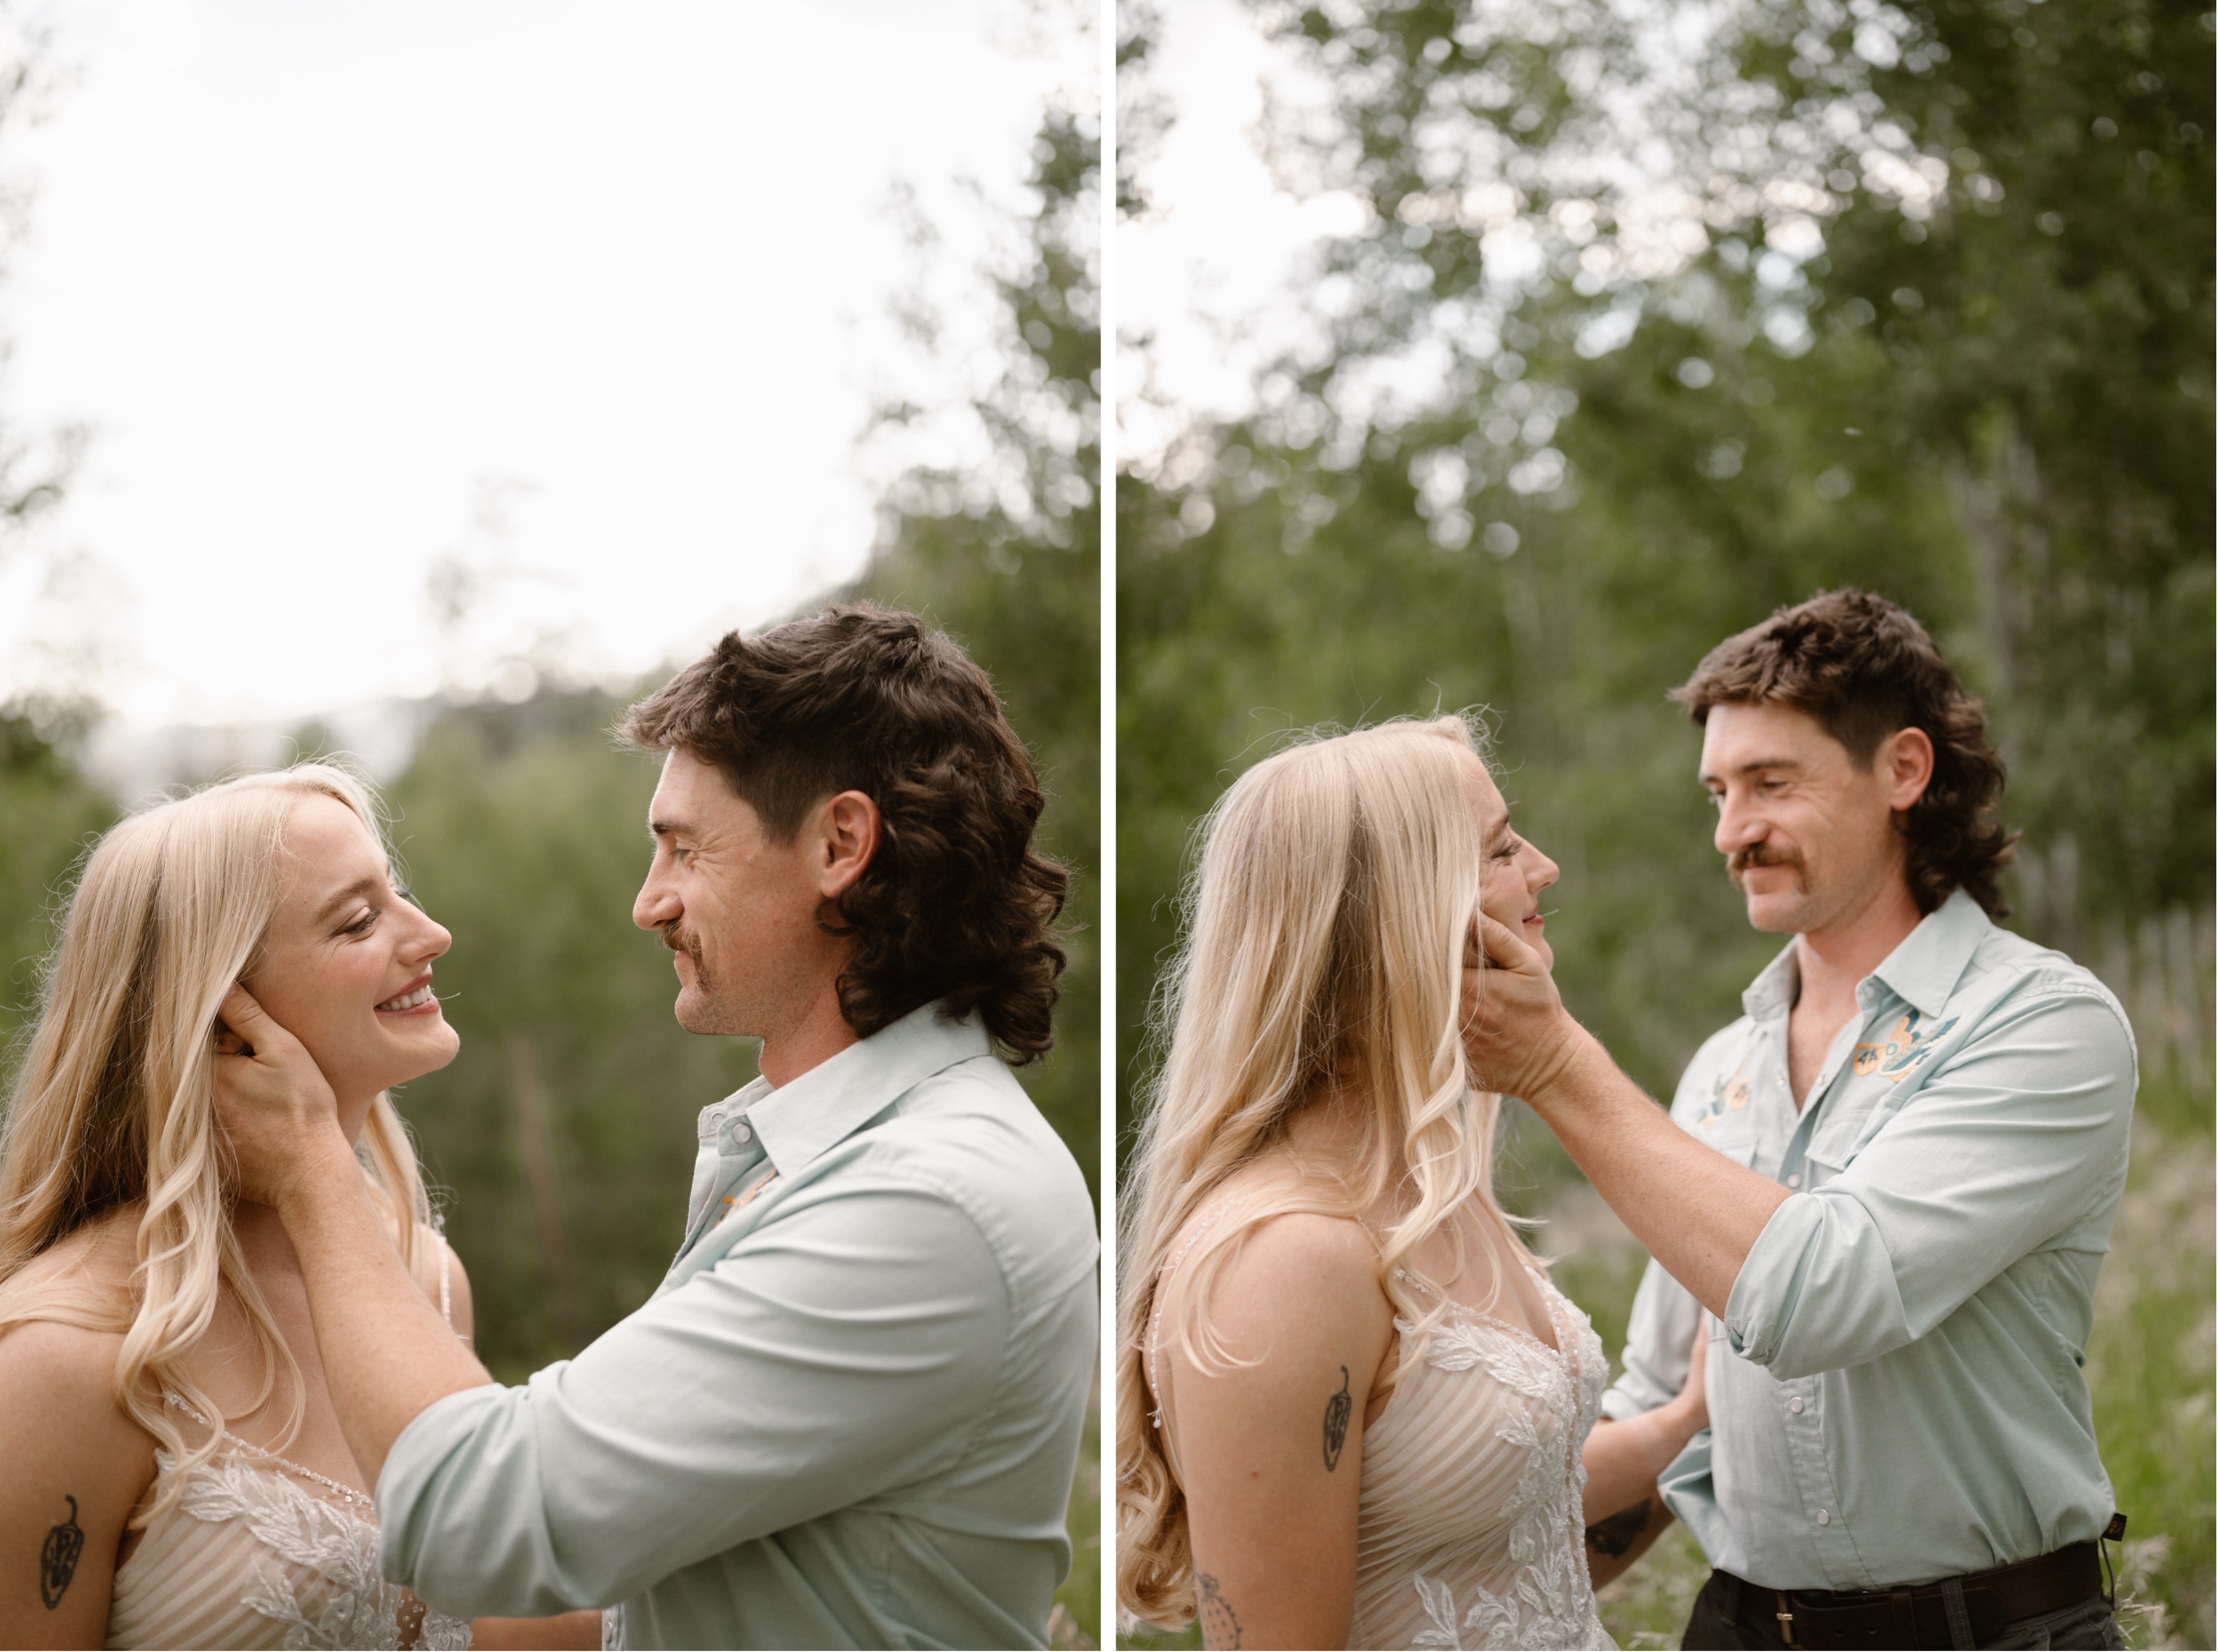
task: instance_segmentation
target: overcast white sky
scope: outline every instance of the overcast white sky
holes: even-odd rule
[[[83,420],[95,433],[77,487],[36,543],[0,563],[0,697],[36,686],[90,686],[130,726],[291,718],[385,696],[429,692],[456,663],[429,621],[426,575],[442,554],[515,569],[460,646],[465,673],[550,630],[593,669],[636,672],[733,624],[763,620],[857,569],[871,536],[872,479],[859,473],[853,442],[891,365],[885,301],[913,268],[884,206],[896,176],[913,181],[947,232],[940,264],[959,276],[981,246],[958,176],[1011,199],[1049,88],[1070,78],[1074,53],[1041,20],[997,0],[853,0],[798,7],[715,0],[75,0],[52,12],[55,55],[75,72],[49,122],[0,159],[36,185],[30,233],[0,295],[0,327],[15,347],[0,411],[30,424]],[[983,285],[953,283],[954,303],[991,303]]]
[[[1370,208],[1349,193],[1325,189],[1298,196],[1275,174],[1262,152],[1266,90],[1294,122],[1332,114],[1331,91],[1300,51],[1262,38],[1244,0],[1182,0],[1159,7],[1147,63],[1153,89],[1170,117],[1167,134],[1142,175],[1152,211],[1119,227],[1116,249],[1119,335],[1135,349],[1120,363],[1119,458],[1144,472],[1186,425],[1242,416],[1254,410],[1260,375],[1317,337],[1316,256],[1322,241],[1363,229]],[[1558,181],[1608,195],[1616,225],[1608,248],[1588,250],[1595,279],[1664,279],[1706,246],[1703,201],[1687,189],[1678,153],[1654,136],[1648,101],[1681,96],[1712,19],[1702,7],[1664,7],[1642,17],[1644,82],[1603,100],[1615,129],[1608,145],[1577,158]],[[1494,220],[1484,236],[1489,279],[1503,299],[1541,271],[1543,251],[1515,194],[1500,186],[1498,162],[1480,158],[1467,165],[1463,212]],[[1784,255],[1806,258],[1822,244],[1807,186],[1779,167],[1764,189],[1768,243],[1784,287],[1793,275]],[[1425,397],[1436,386],[1442,362],[1420,348],[1398,362],[1375,362],[1359,389]],[[1946,174],[1936,161],[1867,154],[1914,217]],[[1582,349],[1616,349],[1629,338],[1632,312],[1623,310],[1580,342]],[[1795,338],[1800,313],[1786,306],[1775,313],[1782,345]]]
[[[1255,130],[1263,114],[1263,80],[1272,76],[1283,95],[1300,95],[1284,61],[1260,36],[1240,0],[1181,0],[1160,7],[1149,59],[1151,80],[1172,118],[1158,153],[1143,174],[1152,209],[1144,219],[1120,226],[1116,250],[1120,336],[1146,340],[1156,408],[1138,403],[1140,363],[1128,360],[1121,371],[1120,457],[1144,464],[1177,427],[1193,417],[1233,417],[1251,406],[1255,372],[1298,335],[1304,323],[1291,281],[1300,256],[1324,237],[1358,228],[1364,208],[1347,194],[1329,193],[1299,201],[1276,180],[1259,151]]]

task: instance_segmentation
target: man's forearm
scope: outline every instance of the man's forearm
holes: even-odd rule
[[[325,1376],[345,1438],[362,1472],[374,1488],[392,1444],[415,1417],[441,1397],[492,1381],[490,1375],[416,1287],[394,1249],[386,1220],[374,1207],[350,1156],[331,1161],[301,1193],[287,1200],[279,1211],[303,1274]]]
[[[1593,1185],[1656,1262],[1710,1310],[1723,1318],[1728,1296],[1751,1247],[1788,1191],[1692,1138],[1619,1070],[1598,1042],[1581,1029],[1567,1043],[1563,1057],[1523,1097],[1554,1133]]]

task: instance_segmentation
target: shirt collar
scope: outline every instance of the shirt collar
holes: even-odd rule
[[[1743,1011],[1752,1019],[1760,1021],[1785,1012],[1792,1006],[1797,995],[1799,982],[1798,955],[1796,942],[1791,938],[1784,949],[1757,977],[1742,995]]]
[[[1871,975],[1929,1019],[1942,1013],[1972,956],[1994,925],[1971,895],[1959,888],[1923,920]]]
[[[942,1019],[937,1004],[926,1004],[755,1100],[745,1109],[768,1157],[783,1175],[794,1175],[885,1110],[893,1100],[925,1079],[958,1063],[992,1053],[988,1038],[977,1017],[956,1021]]]
[[[1993,925],[1975,900],[1960,888],[1918,924],[1867,979],[1878,981],[1927,1017],[1938,1017],[1944,1010],[1970,958]],[[1797,947],[1792,940],[1742,994],[1743,1011],[1752,1019],[1762,1020],[1791,1008],[1800,985]]]

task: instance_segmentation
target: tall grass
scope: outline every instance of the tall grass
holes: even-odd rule
[[[2214,1453],[2218,1448],[2214,1434],[2214,1149],[2210,1102],[2157,1092],[2148,1097],[2136,1118],[2130,1180],[2097,1292],[2096,1328],[2088,1352],[2097,1437],[2120,1509],[2128,1515],[2119,1613],[2130,1646],[2211,1648],[2214,1639]]]

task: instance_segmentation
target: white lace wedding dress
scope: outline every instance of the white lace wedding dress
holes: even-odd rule
[[[1349,1648],[1612,1648],[1597,1614],[1585,1557],[1583,1443],[1595,1421],[1607,1380],[1607,1359],[1587,1318],[1535,1270],[1532,1275],[1548,1307],[1557,1346],[1553,1349],[1520,1329],[1456,1303],[1433,1329],[1419,1365],[1402,1379],[1381,1416],[1363,1433],[1356,1598]]]
[[[469,1623],[435,1612],[381,1575],[375,1509],[369,1496],[226,1433],[216,1456],[188,1473],[179,1499],[150,1526],[114,1576],[106,1645],[109,1648],[462,1648],[469,1644]],[[175,1455],[156,1451],[157,1478],[146,1498],[177,1473]],[[441,1242],[438,1297],[451,1319],[446,1254]]]

